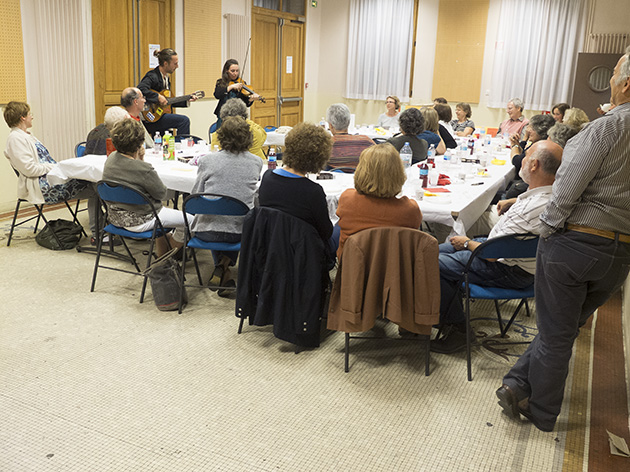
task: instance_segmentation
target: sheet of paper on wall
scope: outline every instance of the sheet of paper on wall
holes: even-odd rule
[[[158,66],[159,64],[158,59],[154,54],[155,51],[160,51],[160,45],[158,44],[149,44],[149,66],[150,68],[154,68]]]
[[[291,74],[292,72],[292,56],[287,56],[286,59],[286,72],[287,74]]]
[[[623,438],[616,435],[606,430],[609,437],[609,441],[611,454],[620,456],[625,457],[630,457],[630,451],[626,442]]]

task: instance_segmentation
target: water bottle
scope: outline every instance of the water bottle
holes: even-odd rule
[[[431,166],[433,168],[435,168],[435,158],[436,152],[435,145],[431,144],[428,151],[427,158],[427,164]]]
[[[154,151],[157,152],[161,152],[162,150],[162,139],[160,133],[157,131],[156,131],[154,139]]]
[[[168,141],[168,155],[169,155],[168,159],[171,160],[175,160],[175,139],[174,135],[170,135]]]
[[[422,188],[427,188],[428,184],[428,180],[429,168],[426,161],[424,161],[420,164],[419,169],[419,176],[421,183]]]
[[[404,146],[401,148],[400,152],[400,156],[403,163],[404,168],[407,169],[411,166],[412,158],[412,150],[408,142],[405,142]]]
[[[474,153],[474,148],[475,142],[473,137],[471,136],[468,140],[468,152],[471,157]]]
[[[277,165],[277,163],[276,152],[275,147],[270,147],[268,155],[268,169],[272,170],[276,169]]]
[[[491,134],[487,133],[485,137],[485,143],[487,148],[491,147],[492,139],[492,138]]]
[[[327,123],[324,117],[322,117],[319,123],[319,126],[325,129],[327,129]]]
[[[164,160],[168,160],[169,156],[169,147],[168,149],[170,134],[167,130],[164,135],[164,137],[162,141],[162,148],[163,158]]]

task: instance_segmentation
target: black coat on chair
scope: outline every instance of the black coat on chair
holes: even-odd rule
[[[318,347],[320,340],[320,328],[325,302],[326,290],[330,282],[328,277],[326,252],[324,243],[314,227],[300,219],[278,210],[265,207],[257,207],[250,211],[244,222],[238,273],[236,308],[236,317],[249,319],[249,323],[260,326],[273,324],[274,335],[278,338],[302,347]]]

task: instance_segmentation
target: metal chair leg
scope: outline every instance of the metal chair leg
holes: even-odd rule
[[[10,244],[14,230],[16,224],[15,224],[18,214],[21,201],[22,200],[18,199],[17,202],[14,214],[13,220],[11,225],[10,232],[7,244],[7,246],[10,246]]]
[[[349,333],[345,333],[345,372],[348,373],[349,371],[349,343],[350,335]]]
[[[428,335],[427,335],[424,342],[425,354],[425,376],[429,376],[430,374],[430,338],[431,338],[430,334]]]

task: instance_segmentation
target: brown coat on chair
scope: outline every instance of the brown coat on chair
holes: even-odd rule
[[[440,294],[438,247],[436,239],[422,231],[398,227],[384,227],[364,230],[348,238],[345,244],[331,295],[327,325],[328,329],[347,332],[363,332],[372,328],[376,318],[380,315],[409,331],[421,334],[430,334],[432,325],[437,324],[439,320]]]

